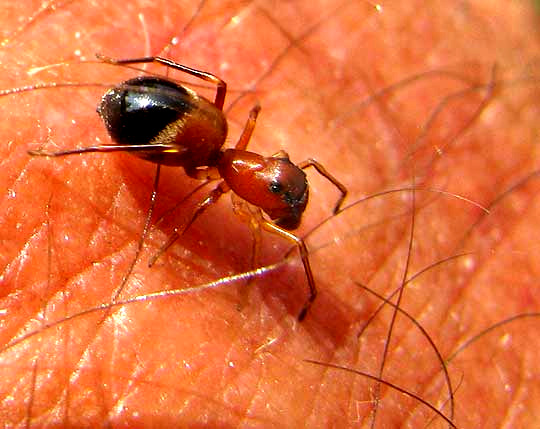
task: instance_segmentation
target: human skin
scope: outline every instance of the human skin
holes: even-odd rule
[[[375,427],[448,427],[447,423],[419,402],[384,386],[376,407],[376,382],[343,370],[330,369],[305,362],[307,358],[379,375],[392,312],[387,308],[358,339],[357,333],[380,302],[360,288],[360,283],[388,296],[406,278],[447,257],[468,253],[427,271],[404,289],[400,305],[425,328],[445,359],[471,336],[504,319],[538,310],[535,228],[540,209],[534,198],[539,185],[533,174],[537,168],[538,114],[538,21],[531,4],[480,2],[453,6],[446,2],[382,2],[381,12],[364,2],[208,2],[184,35],[181,29],[195,13],[196,1],[122,4],[71,2],[44,13],[24,27],[25,19],[39,9],[29,1],[3,7],[2,89],[41,82],[119,82],[131,72],[103,64],[65,65],[28,76],[30,68],[102,54],[130,58],[160,51],[174,35],[181,42],[166,55],[185,64],[217,73],[229,83],[228,107],[242,91],[251,91],[227,112],[230,122],[229,145],[233,145],[252,105],[258,100],[263,108],[249,149],[270,155],[284,148],[295,162],[314,156],[349,188],[348,204],[385,190],[419,187],[414,196],[406,190],[351,207],[311,234],[307,240],[319,295],[305,322],[295,320],[308,292],[302,265],[294,255],[284,265],[248,283],[226,283],[218,288],[120,306],[68,320],[46,331],[41,326],[113,300],[134,257],[148,209],[155,166],[126,154],[98,154],[53,159],[29,157],[28,148],[69,148],[110,142],[95,112],[103,87],[51,89],[0,98],[4,197],[0,220],[2,277],[0,420],[8,427],[145,427],[149,426],[268,427],[369,427],[376,409]],[[538,427],[538,318],[531,316],[500,327],[459,353],[447,366],[455,393],[454,423],[458,427]],[[147,264],[176,224],[186,221],[191,204],[151,233],[135,267],[117,300],[163,290],[193,287],[250,269],[251,239],[249,229],[232,212],[227,196],[205,214],[149,269]],[[437,357],[417,328],[401,314],[396,322],[382,378],[416,394],[450,415],[447,390]],[[310,201],[299,236],[304,236],[331,213],[338,191],[310,170]],[[156,213],[163,213],[197,185],[179,169],[162,170]],[[290,247],[282,239],[264,234],[260,263],[280,262]],[[391,95],[361,104],[371,93],[417,74],[417,83],[400,87]],[[449,95],[463,90],[441,108],[441,117],[429,123],[430,114]],[[450,194],[463,196],[491,210],[488,216],[476,206]],[[13,346],[14,339],[34,330],[37,334]],[[415,237],[409,250],[412,219]],[[426,125],[426,138],[416,142]],[[478,91],[464,91],[476,83]]]

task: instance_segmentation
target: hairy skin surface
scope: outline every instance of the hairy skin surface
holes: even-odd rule
[[[420,190],[415,193],[414,240],[410,250],[411,192],[393,193],[350,208],[310,235],[307,241],[320,294],[303,324],[295,319],[307,292],[303,270],[298,258],[250,283],[246,304],[241,282],[212,290],[132,304],[70,320],[8,348],[13,338],[102,303],[162,290],[195,286],[250,269],[251,236],[247,227],[233,213],[227,196],[208,212],[150,269],[146,266],[174,226],[187,220],[190,203],[151,232],[139,261],[124,288],[118,291],[136,251],[148,208],[155,166],[125,154],[97,154],[56,159],[31,158],[27,148],[69,148],[110,141],[95,111],[104,87],[50,89],[0,98],[2,207],[0,211],[0,420],[7,427],[149,427],[154,426],[229,427],[370,427],[372,421],[376,383],[357,375],[304,362],[310,358],[378,375],[392,313],[387,307],[358,340],[357,333],[380,302],[358,285],[366,285],[385,296],[401,285],[409,254],[408,278],[441,259],[470,252],[431,269],[406,286],[400,306],[422,324],[446,359],[469,337],[508,317],[538,311],[537,202],[538,179],[539,55],[538,17],[526,2],[382,2],[382,11],[360,1],[208,1],[184,34],[182,29],[196,13],[197,1],[129,1],[117,6],[107,1],[54,3],[40,13],[41,3],[23,0],[0,7],[4,42],[0,47],[1,89],[43,82],[117,83],[135,72],[99,64],[65,65],[29,75],[27,70],[59,62],[94,58],[95,52],[123,59],[157,53],[176,35],[181,42],[165,55],[190,66],[214,72],[230,84],[226,107],[243,94],[227,113],[231,124],[228,145],[233,145],[252,105],[258,100],[263,108],[249,149],[270,155],[284,148],[296,163],[313,156],[350,188],[349,204],[376,192],[413,186],[437,189],[461,195],[490,209],[489,216],[475,206],[451,196]],[[495,330],[454,357],[448,367],[455,394],[454,424],[459,427],[534,427],[539,425],[538,319],[532,315]],[[409,320],[398,315],[382,377],[417,394],[449,415],[448,392],[434,350]],[[382,386],[374,427],[448,427],[445,422],[417,401]],[[310,170],[311,193],[301,237],[329,215],[338,193]],[[177,168],[162,170],[156,213],[163,213],[198,184]],[[281,239],[263,235],[262,263],[280,262],[289,247]],[[367,104],[362,101],[379,90],[417,74],[419,79]]]

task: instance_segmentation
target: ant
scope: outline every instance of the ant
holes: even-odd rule
[[[309,189],[304,169],[311,166],[340,190],[341,194],[332,213],[338,213],[348,190],[314,159],[309,159],[296,165],[291,162],[287,153],[283,151],[267,157],[246,150],[252,135],[260,108],[258,104],[252,108],[239,140],[233,149],[222,149],[227,135],[228,126],[223,110],[227,87],[226,82],[213,74],[188,67],[165,58],[156,56],[128,59],[115,59],[98,55],[98,59],[106,63],[117,65],[128,65],[146,63],[157,63],[188,74],[216,85],[215,100],[211,102],[190,89],[165,78],[153,76],[140,76],[125,81],[107,91],[103,96],[97,110],[115,144],[108,144],[51,152],[40,150],[30,150],[29,155],[54,157],[93,152],[129,152],[143,159],[163,165],[183,167],[187,175],[198,180],[221,180],[205,199],[198,203],[189,221],[180,233],[176,232],[151,260],[149,266],[209,207],[225,193],[231,191],[257,209],[261,227],[292,242],[298,247],[309,286],[309,295],[298,316],[299,321],[303,320],[316,297],[317,291],[308,256],[308,251],[303,239],[288,231],[298,228],[308,201]],[[262,217],[261,210],[269,217],[270,221]]]

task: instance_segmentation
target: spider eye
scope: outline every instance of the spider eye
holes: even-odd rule
[[[270,192],[277,194],[281,193],[283,189],[283,186],[278,182],[275,181],[270,183],[269,188]]]

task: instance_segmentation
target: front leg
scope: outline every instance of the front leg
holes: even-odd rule
[[[184,234],[193,223],[204,211],[217,202],[222,195],[230,190],[230,189],[226,183],[222,181],[208,195],[205,199],[198,204],[190,219],[186,225],[180,229],[176,228],[167,241],[149,261],[149,266],[152,267],[159,257],[183,234]]]

